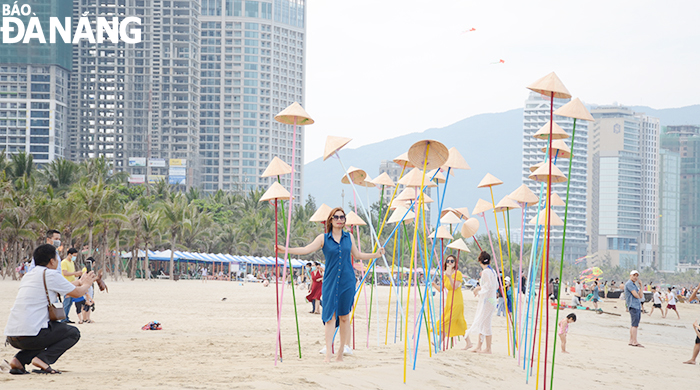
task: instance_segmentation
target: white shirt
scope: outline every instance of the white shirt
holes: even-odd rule
[[[37,266],[26,274],[21,281],[16,299],[10,313],[6,327],[4,332],[5,336],[36,336],[42,328],[47,328],[49,321],[48,304],[43,280],[44,270],[46,270],[46,283],[51,302],[55,302],[58,294],[64,295],[73,291],[76,287],[62,276],[60,269],[56,270],[49,269],[43,266]]]
[[[668,293],[668,304],[670,305],[674,305],[676,304],[676,300],[675,295],[672,291]]]
[[[661,296],[659,292],[658,291],[653,294],[653,303],[656,304],[661,304]]]

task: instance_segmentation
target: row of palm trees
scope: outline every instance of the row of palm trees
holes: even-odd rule
[[[60,158],[38,169],[30,154],[20,153],[8,156],[0,152],[0,276],[16,279],[18,266],[29,259],[34,248],[45,241],[45,232],[49,229],[59,230],[62,235],[62,256],[69,247],[84,248],[96,259],[99,269],[104,269],[115,277],[123,272],[133,279],[137,272],[136,255],[138,250],[166,249],[262,256],[274,255],[274,207],[267,202],[258,202],[265,190],[259,189],[244,193],[225,193],[220,191],[206,197],[194,188],[187,192],[182,192],[163,181],[150,185],[133,185],[127,183],[127,173],[116,172],[106,159],[98,158],[76,163]],[[321,231],[321,226],[307,221],[317,208],[310,196],[305,205],[295,207],[292,229],[293,245],[299,245],[309,241]],[[125,265],[117,254],[126,250],[134,254]],[[171,258],[170,273],[172,278],[174,266]],[[284,224],[280,221],[280,232],[284,231]]]

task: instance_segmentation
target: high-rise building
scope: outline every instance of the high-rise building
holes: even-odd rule
[[[71,78],[71,158],[78,161],[103,156],[113,163],[116,170],[130,172],[132,184],[170,177],[171,184],[197,185],[199,181],[199,151],[198,147],[200,70],[199,55],[200,37],[199,14],[200,2],[193,0],[75,0],[73,6],[74,29],[80,16],[87,16],[95,26],[95,16],[111,18],[133,16],[141,18],[141,42],[134,44],[104,42],[97,44],[82,39],[73,49],[73,71]]]
[[[556,166],[568,177],[569,164],[572,164],[571,181],[570,187],[566,237],[564,258],[568,262],[572,262],[577,259],[586,256],[587,250],[586,220],[587,214],[588,135],[588,122],[577,120],[572,159],[556,157]],[[530,167],[545,160],[546,155],[542,149],[547,147],[548,141],[535,138],[532,136],[550,120],[550,100],[540,94],[531,92],[525,103],[523,122],[523,163],[522,167],[523,181],[536,195],[542,194],[543,203],[546,197],[545,192],[541,191],[541,183],[529,179]],[[552,227],[550,239],[550,252],[554,258],[560,258],[562,251],[563,227]],[[573,119],[554,115],[554,121],[571,136],[573,129]],[[567,182],[552,185],[552,191],[566,201]],[[532,242],[536,234],[535,226],[527,224],[524,229],[524,236],[525,242]],[[551,207],[560,218],[564,219],[565,208],[561,206]],[[554,110],[566,104],[570,99],[554,99]],[[535,216],[536,207],[530,207],[528,211],[528,219]],[[571,148],[571,138],[564,140]]]
[[[658,260],[659,171],[659,120],[620,106],[600,106],[590,112],[596,120],[589,128],[590,137],[589,152],[590,159],[589,196],[589,219],[590,251],[596,255],[592,259],[609,260],[610,264],[625,267],[649,267],[657,264]]]
[[[680,202],[681,194],[680,187],[681,159],[679,153],[674,152],[664,149],[660,149],[659,154],[660,160],[659,173],[659,259],[658,270],[666,272],[676,272],[680,257]]]
[[[276,156],[292,165],[293,126],[277,123],[273,117],[295,101],[304,105],[305,91],[305,51],[306,47],[305,0],[244,1],[240,0],[204,0],[202,4],[201,77],[201,92],[199,140],[200,158],[202,165],[202,186],[205,191],[226,190],[247,190],[268,185],[269,178],[259,178],[271,159]],[[301,199],[303,177],[303,154],[304,126],[298,126],[295,156],[295,199]],[[282,184],[289,186],[290,176],[283,176]]]
[[[680,245],[679,262],[697,264],[700,257],[700,169],[700,126],[692,125],[684,125],[680,126],[667,126],[661,138],[662,148],[680,155]],[[661,216],[661,221],[665,221],[665,216]]]
[[[0,34],[0,124],[0,149],[8,153],[26,152],[32,155],[35,163],[42,165],[57,158],[66,157],[68,138],[68,89],[71,66],[71,44],[62,43],[40,43],[36,38],[27,43],[3,43]],[[72,9],[71,3],[66,4],[53,0],[35,0],[31,4],[32,15],[12,15],[23,21],[24,25],[28,24],[30,16],[38,16],[43,31],[49,31],[49,17],[53,16],[63,20],[71,15]]]

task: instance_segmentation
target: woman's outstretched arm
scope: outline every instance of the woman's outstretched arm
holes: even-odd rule
[[[378,258],[382,256],[385,252],[384,247],[379,247],[378,251],[373,253],[366,253],[360,252],[355,244],[354,239],[352,235],[350,235],[352,243],[352,248],[351,252],[353,257],[360,260],[368,260]]]
[[[308,246],[297,248],[288,248],[288,253],[295,255],[306,255],[316,251],[320,250],[323,246],[324,241],[323,234],[319,234]],[[285,251],[285,247],[282,245],[277,245],[278,251],[283,252]]]

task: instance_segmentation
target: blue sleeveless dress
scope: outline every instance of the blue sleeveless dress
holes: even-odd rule
[[[341,316],[348,315],[351,311],[354,299],[356,279],[351,259],[352,240],[349,233],[343,230],[340,243],[334,240],[331,232],[325,234],[324,239],[323,252],[326,260],[325,267],[324,280],[322,290],[322,320],[324,324],[332,319],[334,315]],[[338,325],[338,321],[336,321],[336,328]]]

